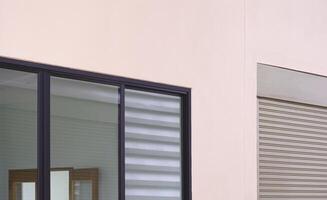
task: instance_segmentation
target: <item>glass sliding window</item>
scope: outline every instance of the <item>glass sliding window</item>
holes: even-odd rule
[[[180,200],[182,199],[181,194],[181,101],[180,97],[159,94],[126,89],[125,94],[125,186],[125,194],[126,200]]]
[[[5,200],[35,200],[36,193],[37,161],[37,74],[10,70],[0,68],[0,199]]]
[[[119,99],[118,88],[113,86],[68,79],[52,77],[51,80],[51,177],[51,200],[118,200],[118,105]]]
[[[71,69],[0,57],[0,200],[116,200],[120,199],[131,200],[191,200],[191,120],[190,115],[191,105],[191,92],[189,88],[161,84],[133,79]]]

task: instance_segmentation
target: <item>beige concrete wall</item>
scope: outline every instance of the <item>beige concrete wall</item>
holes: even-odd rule
[[[326,10],[327,6],[327,1],[321,0],[246,0],[246,59],[244,92],[245,118],[243,122],[244,126],[245,142],[245,173],[245,200],[256,199],[256,178],[257,172],[255,163],[256,159],[256,125],[256,63],[263,63],[327,76],[327,61],[326,57],[327,47],[327,14]]]
[[[10,57],[64,66],[189,87],[193,88],[193,142],[193,195],[195,200],[237,200],[242,199],[249,200],[256,199],[256,62],[262,62],[327,75],[325,54],[327,40],[326,27],[327,15],[325,11],[327,4],[324,0],[171,0],[70,0],[45,1],[37,0],[0,0],[0,55]]]

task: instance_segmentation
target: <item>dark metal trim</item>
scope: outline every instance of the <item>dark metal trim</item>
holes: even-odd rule
[[[320,74],[304,71],[303,71],[293,68],[284,67],[270,64],[264,63],[259,62],[258,64],[257,62],[257,68],[259,67],[258,65],[263,65],[267,67],[272,67],[279,68],[279,69],[291,71],[305,74],[310,75],[316,76],[324,78],[327,78],[327,75]]]
[[[127,78],[123,77],[91,72],[51,65],[13,59],[11,58],[0,57],[0,68],[22,71],[38,73],[38,189],[37,196],[38,200],[50,200],[50,76],[54,76],[91,82],[114,85],[119,87],[120,98],[119,113],[119,189],[119,200],[125,200],[125,88],[172,95],[181,97],[182,103],[182,158],[182,200],[191,200],[192,196],[191,143],[191,89],[189,88],[152,82]]]
[[[183,183],[182,191],[182,195],[184,200],[192,200],[192,156],[191,145],[192,147],[191,140],[191,128],[192,130],[191,123],[191,92],[190,90],[187,94],[182,96],[182,150],[182,185]]]
[[[34,62],[18,60],[4,57],[0,57],[0,67],[19,70],[22,71],[28,71],[33,72],[46,71],[50,73],[50,75],[81,80],[100,83],[116,85],[118,86],[122,84],[133,87],[149,89],[150,90],[172,93],[177,94],[186,94],[191,88],[182,87],[171,85],[153,82],[122,77],[120,76],[116,76],[86,71],[58,66],[38,63]]]
[[[37,151],[38,157],[37,155],[38,166],[37,199],[40,200],[50,200],[50,75],[46,72],[38,72],[38,87],[37,91],[38,96],[37,101],[38,106],[37,107],[37,114],[38,112],[37,119],[37,136],[38,134],[37,141]]]
[[[119,162],[119,200],[125,200],[125,86],[121,85],[119,89],[119,116],[119,133],[118,140],[119,146],[118,144],[119,150],[118,148],[119,156],[118,158]]]

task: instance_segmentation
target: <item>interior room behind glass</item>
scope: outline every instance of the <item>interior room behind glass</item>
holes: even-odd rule
[[[4,69],[0,69],[0,149],[0,199],[9,199],[9,170],[18,169],[36,169],[37,165],[37,116],[36,112],[37,104],[37,96],[36,89],[37,75],[35,74]],[[22,190],[25,190],[26,198],[30,199],[35,196],[35,185],[26,183],[27,184],[21,184]]]
[[[110,86],[58,78],[51,78],[51,86],[51,192],[51,200],[108,200],[118,200],[118,89]],[[0,178],[0,199],[6,200],[34,200],[36,195],[37,165],[37,74],[0,69]]]

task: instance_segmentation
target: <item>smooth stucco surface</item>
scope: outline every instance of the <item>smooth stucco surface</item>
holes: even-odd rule
[[[9,57],[46,63],[159,82],[191,87],[193,91],[192,97],[193,125],[192,148],[193,158],[193,196],[195,200],[252,200],[256,198],[256,63],[259,62],[327,75],[325,53],[327,49],[327,14],[326,10],[327,2],[323,0],[168,0],[94,0],[49,1],[33,0],[28,1],[16,0],[0,0],[0,55]]]

